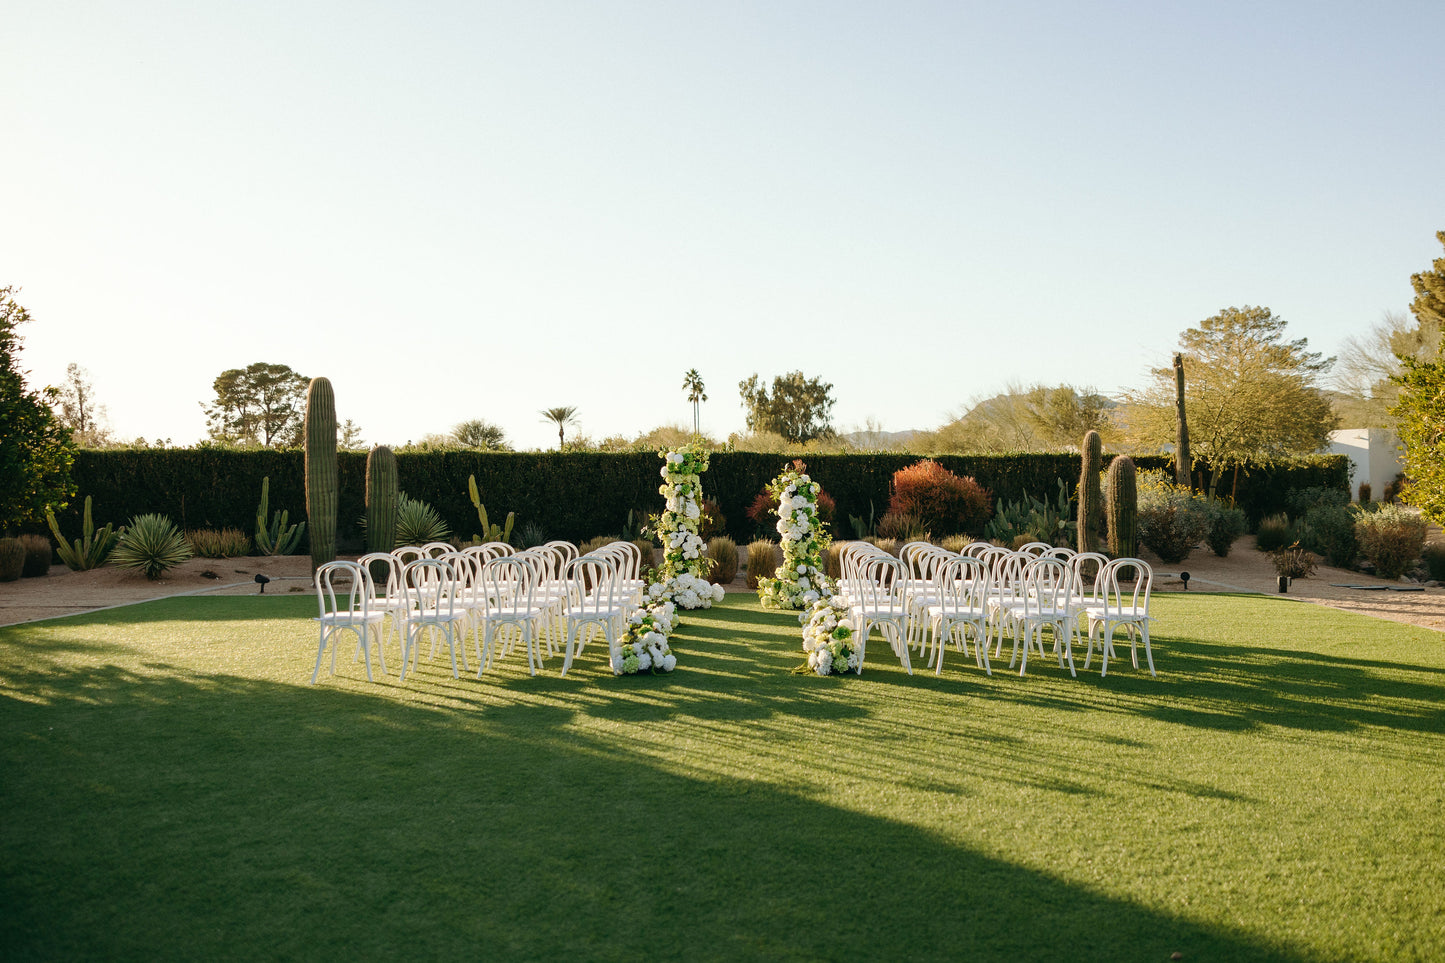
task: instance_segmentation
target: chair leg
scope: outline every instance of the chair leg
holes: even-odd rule
[[[320,635],[316,663],[310,682],[310,684],[314,685],[318,676],[325,652],[327,637],[326,626],[323,624],[320,629]]]

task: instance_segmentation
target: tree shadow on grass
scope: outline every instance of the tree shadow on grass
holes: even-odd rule
[[[912,826],[826,805],[760,780],[679,775],[623,740],[567,729],[574,712],[560,703],[484,713],[399,702],[379,695],[218,675],[138,673],[102,666],[11,673],[0,701],[5,779],[0,937],[8,958],[165,958],[810,959],[1160,959],[1303,960],[1312,958],[1222,927],[1204,925],[980,854]]]

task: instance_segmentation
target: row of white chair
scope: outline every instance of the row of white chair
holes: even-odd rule
[[[1142,641],[1150,673],[1155,674],[1149,637],[1149,597],[1152,587],[1152,569],[1142,559],[1109,559],[1103,555],[1032,543],[1016,551],[977,541],[957,554],[925,542],[908,543],[895,558],[865,541],[841,544],[838,590],[849,606],[850,624],[862,647],[874,628],[887,640],[907,671],[912,672],[909,650],[916,647],[941,674],[945,647],[950,641],[966,655],[971,638],[977,664],[991,676],[990,646],[998,657],[1005,635],[1013,640],[1009,667],[1019,664],[1021,674],[1025,673],[1031,647],[1042,655],[1045,635],[1051,636],[1060,665],[1074,674],[1073,643],[1088,626],[1087,668],[1091,663],[1096,637],[1101,649],[1101,673],[1106,674],[1116,631],[1127,632],[1134,666],[1138,667],[1138,646]]]
[[[578,556],[575,544],[555,542],[519,553],[504,543],[491,543],[459,551],[444,543],[403,547],[388,553],[372,553],[352,562],[340,561],[321,566],[317,571],[320,635],[313,684],[319,672],[329,640],[332,645],[332,670],[334,674],[338,633],[349,631],[358,636],[357,658],[365,657],[368,680],[372,679],[371,653],[374,646],[386,674],[384,643],[388,625],[401,640],[401,677],[416,666],[423,634],[431,638],[431,658],[442,640],[448,644],[454,678],[458,676],[458,648],[463,669],[470,671],[464,637],[471,631],[479,676],[520,642],[526,645],[529,670],[534,676],[547,656],[555,655],[558,645],[565,646],[563,675],[587,643],[600,631],[608,642],[609,656],[615,655],[630,612],[642,603],[641,554],[630,542],[614,542],[587,556]]]

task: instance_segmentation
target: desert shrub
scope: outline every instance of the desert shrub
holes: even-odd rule
[[[545,544],[549,540],[547,532],[540,522],[534,520],[523,523],[516,532],[515,539],[520,543],[519,548],[530,548]]]
[[[1349,493],[1341,489],[1315,486],[1298,489],[1291,489],[1286,493],[1285,500],[1289,515],[1293,518],[1303,517],[1312,509],[1320,507],[1345,507],[1350,503]]]
[[[829,578],[835,580],[842,578],[840,549],[838,545],[832,544],[823,550],[824,574]]]
[[[1382,492],[1381,501],[1388,503],[1396,503],[1403,486],[1403,475],[1397,474],[1394,479],[1387,484]]]
[[[895,557],[898,556],[903,543],[897,539],[873,537],[865,540],[872,544],[884,552]]]
[[[1271,553],[1273,562],[1277,575],[1293,578],[1306,578],[1314,573],[1316,563],[1313,554],[1296,543],[1294,544]]]
[[[983,536],[999,544],[1008,545],[1039,541],[1057,545],[1071,544],[1075,539],[1077,524],[1065,483],[1059,479],[1055,499],[1041,499],[1027,493],[1016,501],[1000,500],[996,506],[994,516],[984,525]]]
[[[26,555],[25,547],[18,538],[0,538],[0,582],[16,581],[22,577]]]
[[[928,531],[925,521],[920,516],[889,512],[877,521],[876,536],[880,538],[893,539],[906,542],[928,538]]]
[[[992,503],[989,494],[974,478],[957,475],[931,459],[925,459],[894,473],[888,512],[892,514],[911,515],[922,519],[925,527],[942,532],[959,533],[979,533],[992,514]]]
[[[592,554],[606,545],[610,544],[619,540],[618,538],[611,536],[598,536],[581,543],[578,547],[579,556]]]
[[[757,590],[760,579],[773,577],[777,567],[781,564],[781,553],[777,543],[763,539],[749,543],[746,564],[746,584],[749,589]]]
[[[638,538],[631,541],[636,546],[637,546],[641,554],[641,565],[644,570],[656,567],[656,546],[651,540],[644,538]]]
[[[941,547],[950,552],[956,554],[961,553],[963,549],[973,542],[973,539],[964,535],[952,535],[943,539],[941,543]]]
[[[167,570],[193,557],[194,552],[183,534],[168,517],[157,514],[145,514],[133,518],[121,536],[111,556],[112,563],[120,567],[140,569],[149,579],[159,579]]]
[[[710,539],[707,544],[707,556],[713,560],[714,565],[708,579],[711,583],[726,585],[731,583],[736,577],[739,566],[739,553],[737,543],[727,536],[717,536]]]
[[[1420,558],[1428,531],[1428,523],[1416,513],[1397,505],[1385,504],[1376,511],[1360,514],[1355,523],[1355,532],[1361,553],[1374,565],[1377,575],[1383,578],[1397,579]]]
[[[1421,557],[1426,567],[1428,577],[1433,580],[1440,581],[1445,581],[1445,543],[1428,543],[1422,550]]]
[[[252,547],[252,542],[249,536],[235,528],[218,529],[200,529],[188,532],[186,536],[197,556],[208,558],[234,558],[248,555]]]
[[[1355,532],[1356,513],[1341,505],[1318,505],[1308,510],[1298,525],[1303,547],[1324,557],[1330,565],[1347,569],[1353,564],[1358,554],[1358,542]]]
[[[1248,520],[1244,512],[1238,508],[1219,500],[1208,503],[1209,525],[1205,540],[1213,554],[1219,557],[1227,557],[1234,541],[1247,532]]]
[[[1173,564],[1184,560],[1209,533],[1211,524],[1209,507],[1203,498],[1184,487],[1176,485],[1157,472],[1142,472],[1138,484],[1137,530],[1139,541],[1166,563]]]
[[[1276,514],[1262,518],[1257,529],[1257,547],[1260,552],[1273,552],[1285,547],[1295,540],[1291,536],[1291,525],[1288,517],[1283,514]]]
[[[421,545],[435,541],[445,541],[450,535],[450,530],[435,508],[423,501],[412,499],[403,492],[399,494],[397,503],[396,538],[398,546]]]
[[[52,544],[49,538],[40,535],[29,534],[18,537],[25,550],[25,557],[22,569],[22,576],[27,578],[48,575],[52,557]]]
[[[700,520],[699,531],[699,536],[705,540],[727,532],[727,520],[719,502],[711,498],[704,498],[701,503],[700,508],[702,516]]]
[[[1372,485],[1368,482],[1361,482],[1358,491],[1358,501],[1362,504],[1368,504],[1372,499]]]

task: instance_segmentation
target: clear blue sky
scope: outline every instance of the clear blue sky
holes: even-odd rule
[[[1326,353],[1410,299],[1409,276],[1443,253],[1433,233],[1445,227],[1445,2],[1365,3],[436,2],[45,2],[8,4],[0,38],[0,284],[16,284],[33,316],[22,357],[34,383],[59,383],[69,361],[87,367],[117,433],[192,442],[204,435],[203,403],[221,370],[267,360],[334,381],[340,417],[358,421],[368,442],[399,444],[477,416],[501,424],[520,447],[556,444],[538,409],[574,404],[593,438],[691,421],[681,377],[695,366],[708,384],[703,428],[720,437],[743,426],[737,381],[799,369],[834,383],[838,427],[928,428],[1012,382],[1072,383],[1114,393],[1166,362],[1181,330],[1229,305],[1267,305]]]

